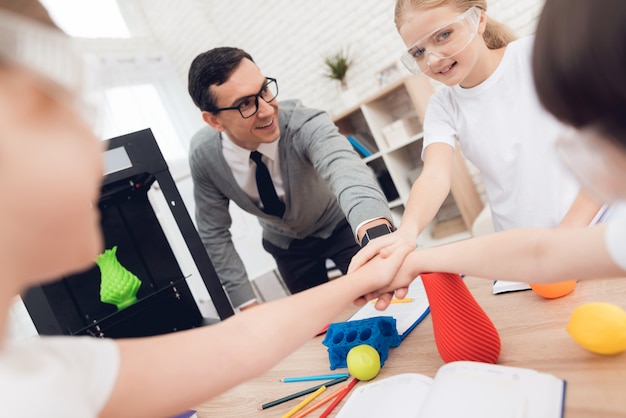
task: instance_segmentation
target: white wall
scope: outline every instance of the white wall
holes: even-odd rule
[[[340,104],[338,92],[335,83],[324,77],[323,57],[346,45],[354,52],[355,66],[348,74],[348,84],[361,96],[368,96],[375,87],[374,72],[398,58],[404,47],[393,25],[394,0],[327,0],[307,1],[301,0],[239,1],[207,0],[124,0],[125,9],[131,9],[136,23],[131,30],[153,39],[170,57],[185,84],[189,65],[197,54],[216,46],[237,46],[249,51],[266,75],[278,78],[281,98],[300,98],[309,106],[330,110],[336,109]],[[508,25],[520,36],[533,33],[544,0],[488,0],[488,15]]]

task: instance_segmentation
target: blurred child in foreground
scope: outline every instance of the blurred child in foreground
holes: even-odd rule
[[[114,340],[85,337],[44,337],[18,342],[5,342],[0,350],[0,406],[2,417],[142,417],[171,416],[201,403],[265,371],[307,341],[359,296],[388,284],[408,251],[387,259],[378,259],[359,271],[328,283],[232,317],[218,324],[154,337]],[[72,85],[80,76],[69,48],[64,48],[67,38],[52,28],[38,25],[4,9],[19,7],[23,13],[50,23],[44,10],[35,1],[0,1],[0,209],[0,337],[5,340],[8,312],[14,297],[26,288],[91,266],[103,246],[97,205],[103,173],[102,146],[77,112],[86,109],[78,95],[53,76]],[[55,68],[63,69],[50,77],[44,73]]]

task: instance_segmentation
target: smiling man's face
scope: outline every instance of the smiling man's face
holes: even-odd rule
[[[232,142],[246,149],[255,150],[261,143],[270,143],[278,139],[280,135],[280,130],[278,124],[278,100],[274,100],[268,103],[259,97],[258,102],[258,112],[251,117],[244,119],[238,110],[224,110],[217,113],[203,112],[203,118],[210,125],[219,131],[224,131]],[[267,82],[266,78],[252,61],[244,58],[226,82],[220,85],[211,85],[211,90],[217,99],[216,104],[218,108],[238,106],[245,99],[257,95]]]

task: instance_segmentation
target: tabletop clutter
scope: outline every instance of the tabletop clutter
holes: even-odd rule
[[[285,383],[319,380],[323,383],[262,405],[259,410],[296,399],[300,402],[282,418],[303,418],[324,405],[328,405],[319,416],[326,417],[351,393],[347,402],[341,406],[340,416],[358,416],[369,403],[363,401],[363,394],[383,390],[405,375],[376,379],[389,357],[392,349],[401,345],[406,335],[427,316],[431,314],[434,341],[439,355],[446,365],[440,371],[460,370],[464,367],[475,367],[477,372],[502,376],[510,372],[517,376],[528,375],[525,386],[518,381],[519,388],[510,390],[506,396],[523,397],[529,405],[547,411],[546,416],[561,416],[564,409],[565,389],[564,381],[547,373],[538,373],[534,370],[497,365],[501,347],[500,337],[493,323],[469,291],[462,276],[448,273],[421,274],[419,286],[414,287],[408,302],[394,305],[396,310],[372,311],[373,302],[365,305],[355,314],[344,322],[331,323],[324,329],[325,333],[322,344],[327,347],[329,370],[347,368],[346,372],[329,373],[280,379]],[[603,355],[620,353],[626,349],[626,313],[620,308],[608,303],[588,303],[580,306],[572,313],[567,330],[576,342],[588,350]],[[455,407],[478,411],[491,401],[481,398],[481,393],[475,393]],[[556,392],[549,396],[538,382],[543,378]],[[428,402],[444,409],[440,400],[432,399]],[[366,384],[350,392],[358,382],[372,380]],[[419,403],[409,396],[414,401],[410,408],[417,408]],[[463,376],[458,373],[455,381],[462,382]],[[360,412],[354,415],[355,402]],[[510,409],[511,405],[503,405],[503,411]],[[433,383],[439,382],[436,377],[431,379]],[[336,384],[337,389],[326,390]],[[424,375],[418,379],[431,378]]]
[[[460,275],[448,273],[429,273],[421,275],[430,306],[430,313],[432,317],[434,336],[438,351],[444,362],[461,361],[473,361],[489,363],[495,363],[500,353],[501,344],[498,332],[492,322],[471,294]],[[379,353],[382,367],[388,356],[389,349],[399,346],[401,341],[395,326],[395,319],[385,315],[383,310],[380,317],[330,324],[323,342],[328,348],[330,370],[347,366],[346,361],[347,354],[353,347],[364,344],[374,347]]]
[[[402,341],[396,326],[396,319],[381,312],[377,317],[333,323],[328,326],[323,344],[327,347],[330,369],[347,368],[352,379],[349,383],[305,409],[303,409],[330,386],[346,380],[348,376],[342,376],[330,381],[271,402],[260,407],[264,409],[302,396],[309,395],[282,418],[303,417],[326,402],[333,400],[320,417],[326,417],[357,382],[375,378],[389,356],[389,350],[399,346]],[[472,296],[460,275],[445,273],[428,273],[421,276],[428,299],[437,349],[444,362],[469,361],[495,363],[500,353],[500,339],[494,325]],[[315,375],[301,378],[286,378],[284,382],[292,381],[313,380]],[[329,375],[320,375],[319,379],[332,377]]]

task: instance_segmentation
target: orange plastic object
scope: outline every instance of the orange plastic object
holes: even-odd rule
[[[429,302],[435,340],[439,354],[446,363],[454,361],[473,361],[491,363],[496,363],[500,353],[501,345],[499,334],[492,322],[470,293],[461,276],[449,273],[425,273],[421,275]]]
[[[572,292],[576,286],[576,280],[566,281],[554,283],[546,284],[530,284],[531,289],[537,294],[545,298],[558,298],[566,295]]]

